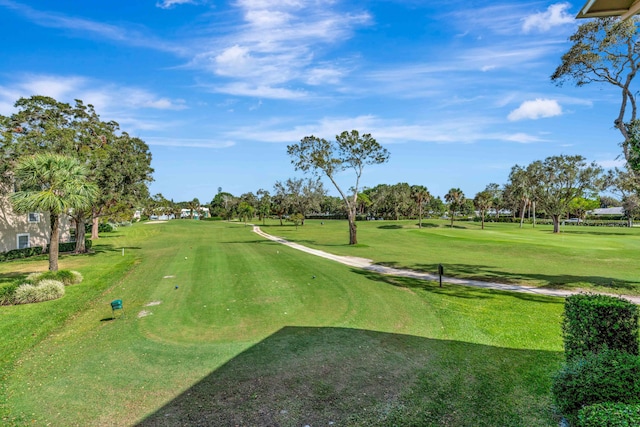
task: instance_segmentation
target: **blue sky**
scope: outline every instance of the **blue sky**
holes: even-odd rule
[[[369,133],[391,152],[389,163],[366,168],[361,185],[405,183],[425,185],[433,194],[442,196],[452,187],[460,187],[469,198],[492,182],[506,183],[511,167],[561,154],[579,154],[606,167],[619,165],[621,135],[612,127],[621,95],[613,88],[605,85],[577,88],[570,83],[558,88],[549,79],[569,45],[568,39],[579,23],[573,19],[584,2],[515,1],[321,0],[149,0],[68,2],[0,0],[0,33],[3,55],[0,65],[0,114],[12,114],[14,102],[21,96],[47,95],[68,103],[77,98],[93,105],[104,120],[117,120],[123,130],[149,143],[155,171],[150,191],[178,201],[197,198],[209,203],[219,188],[236,195],[262,188],[272,192],[274,182],[304,175],[294,171],[285,147],[311,134],[329,139],[346,129]],[[346,189],[354,183],[353,175],[345,172],[338,180]]]

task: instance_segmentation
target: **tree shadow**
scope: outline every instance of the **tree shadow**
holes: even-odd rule
[[[558,422],[551,410],[550,388],[552,374],[558,369],[563,358],[562,352],[506,348],[456,341],[441,340],[398,334],[341,328],[285,327],[235,357],[137,423],[138,427],[187,425],[202,426],[231,426],[240,425],[263,426],[338,425],[382,426],[393,425],[531,425],[531,419],[538,425],[551,425]]]
[[[121,252],[123,249],[128,250],[139,250],[143,248],[136,246],[117,246],[110,244],[104,244],[100,243],[102,244],[92,246],[91,251],[93,252],[88,255],[93,255],[101,253],[112,252]]]
[[[564,304],[564,302],[556,297],[531,293],[516,292],[507,290],[502,290],[445,283],[440,287],[437,279],[431,280],[413,277],[398,276],[383,274],[373,271],[368,270],[352,269],[353,272],[363,276],[370,280],[383,283],[397,287],[409,289],[418,289],[434,294],[463,299],[472,299],[485,300],[494,298],[496,295],[507,296],[531,302],[551,304]]]
[[[379,229],[389,230],[393,230],[402,229],[403,227],[402,225],[394,224],[390,225],[384,225],[376,227]]]
[[[556,289],[565,290],[574,289],[584,283],[590,284],[602,291],[636,291],[640,290],[640,283],[607,276],[593,276],[569,274],[552,275],[541,273],[513,273],[501,270],[492,265],[443,263],[444,276],[456,277],[465,279],[489,282],[493,282],[510,285],[517,285],[533,281],[543,283],[537,288],[544,289]],[[432,263],[428,264],[419,264],[412,266],[411,270],[421,273],[438,274],[438,268],[440,264]],[[385,261],[377,264],[400,269],[407,268],[395,261]]]

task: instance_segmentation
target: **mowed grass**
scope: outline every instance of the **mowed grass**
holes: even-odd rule
[[[65,425],[313,425],[485,425],[538,426],[557,425],[550,399],[550,378],[562,361],[560,322],[563,300],[556,298],[498,292],[388,277],[351,268],[262,239],[241,224],[183,221],[156,224],[135,224],[95,243],[96,255],[61,259],[61,268],[75,268],[85,275],[84,283],[68,288],[64,299],[31,305],[0,308],[0,346],[3,356],[2,422],[6,424]],[[0,264],[0,278],[47,268],[45,260]],[[125,316],[111,320],[110,300],[123,298]],[[298,230],[318,228],[317,234],[341,233],[320,223]],[[341,249],[340,244],[327,242],[322,249]],[[404,228],[395,233],[402,239]]]
[[[307,220],[304,227],[281,226],[273,221],[262,227],[264,231],[323,250],[338,254],[368,258],[379,264],[437,273],[439,263],[443,264],[447,276],[498,282],[565,289],[576,289],[634,295],[640,295],[640,269],[637,260],[640,249],[640,228],[562,226],[560,234],[553,234],[551,226],[526,225],[521,229],[518,224],[486,223],[484,231],[476,222],[455,222],[452,229],[449,221],[425,220],[422,229],[418,228],[417,221],[358,221],[358,245],[349,247],[347,221],[329,221]]]

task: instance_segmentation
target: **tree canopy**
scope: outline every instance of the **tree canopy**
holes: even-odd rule
[[[91,205],[98,192],[97,186],[87,181],[88,169],[76,159],[52,153],[42,153],[34,156],[24,157],[17,162],[14,171],[15,180],[19,190],[9,196],[15,210],[19,212],[42,211],[49,213],[51,230],[49,238],[49,271],[58,271],[59,216],[66,213],[73,209],[83,209]],[[76,238],[82,239],[84,234]]]
[[[361,135],[357,130],[345,131],[336,136],[335,142],[313,136],[306,136],[298,144],[288,145],[287,151],[296,170],[313,173],[317,175],[322,174],[329,178],[332,183],[340,194],[346,206],[349,225],[349,244],[357,244],[357,230],[355,222],[357,206],[357,199],[359,184],[365,166],[384,163],[389,160],[389,152],[383,147],[369,134]],[[339,186],[336,180],[336,174],[351,168],[355,175],[355,183],[351,189],[352,193],[348,194]]]

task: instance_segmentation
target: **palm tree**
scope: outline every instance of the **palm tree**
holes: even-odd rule
[[[462,190],[458,188],[451,188],[447,194],[445,195],[445,199],[449,205],[449,209],[451,220],[451,229],[453,226],[455,212],[460,210],[463,206],[465,202],[465,198],[464,194]]]
[[[422,227],[423,205],[429,201],[432,197],[427,188],[421,185],[415,185],[411,187],[411,197],[416,203],[418,207],[419,217],[419,228],[423,228]]]
[[[491,193],[487,189],[476,194],[474,201],[475,206],[481,214],[481,221],[482,225],[481,228],[484,229],[485,219],[485,213],[491,208],[493,200]]]
[[[21,190],[11,194],[10,199],[16,212],[44,211],[49,213],[51,228],[49,239],[49,271],[58,271],[58,259],[59,225],[60,216],[73,209],[84,209],[89,207],[98,194],[98,189],[96,185],[87,181],[88,170],[77,159],[49,153],[45,153],[21,159],[17,164],[14,173],[15,179]]]

